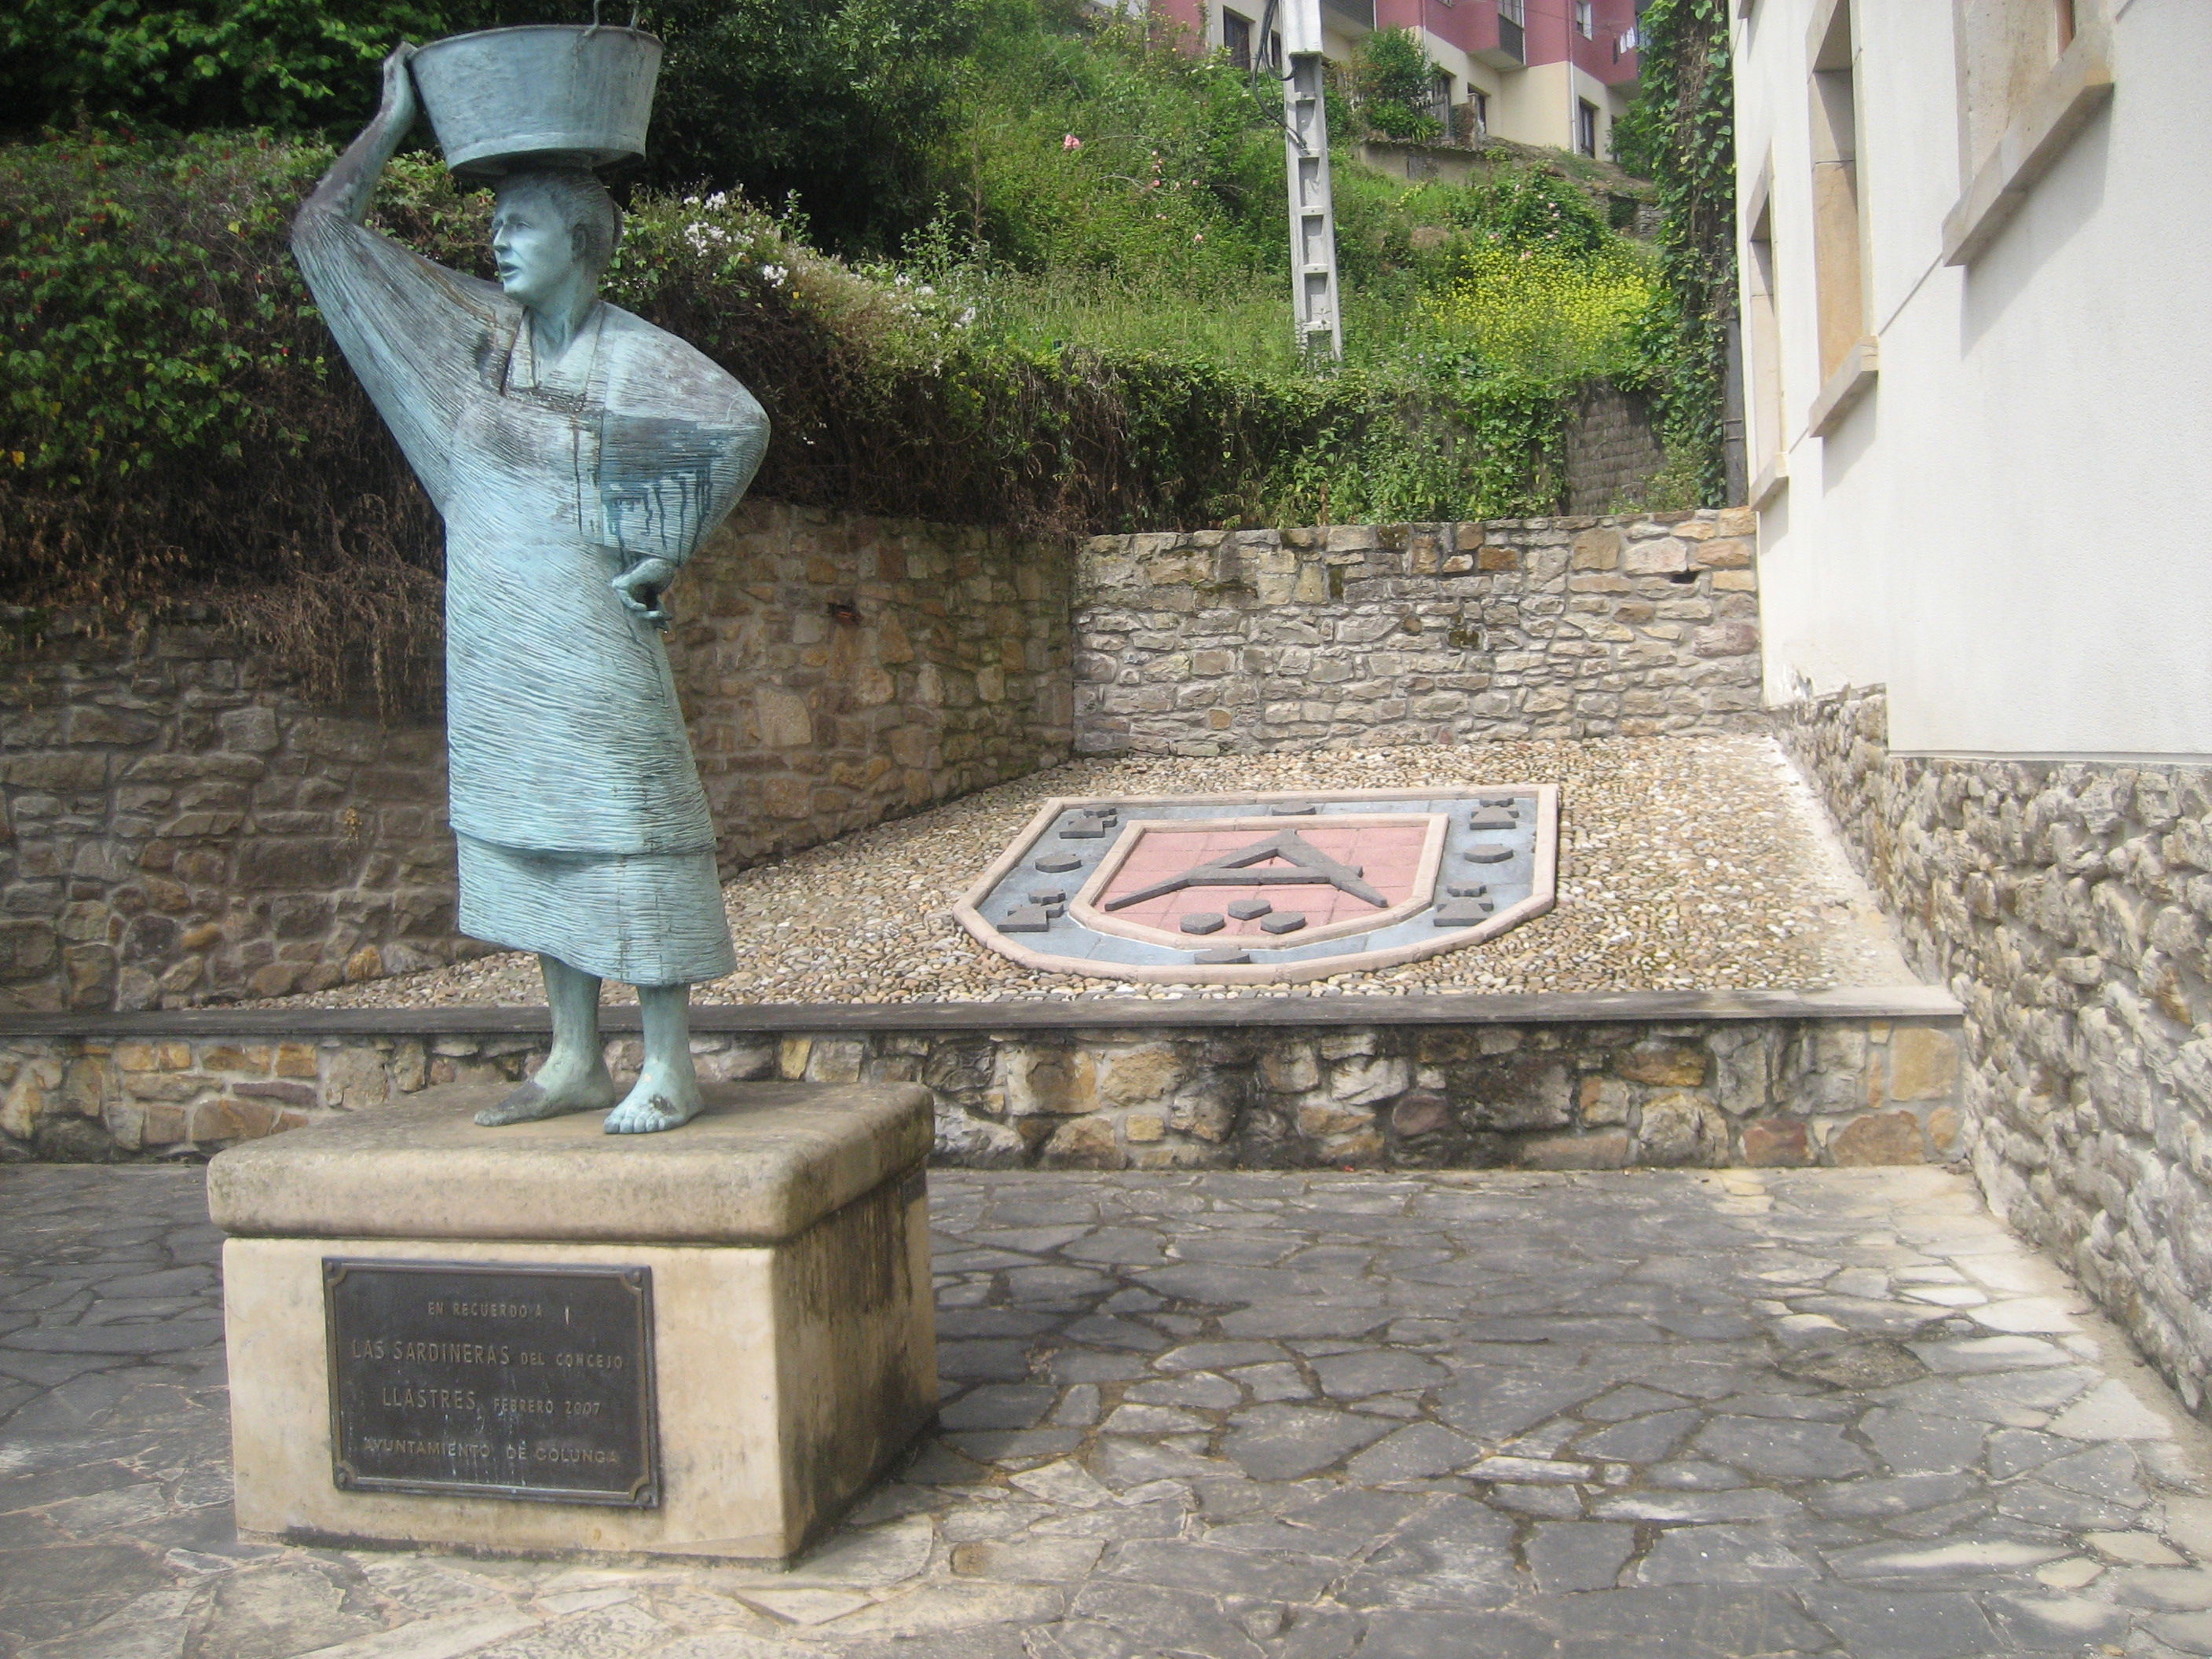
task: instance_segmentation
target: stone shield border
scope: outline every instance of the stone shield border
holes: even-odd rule
[[[1556,902],[1559,785],[1501,783],[1401,789],[1323,788],[1188,795],[1055,797],[1045,801],[999,858],[956,902],[952,914],[964,931],[988,948],[1035,971],[1142,983],[1220,986],[1297,983],[1353,971],[1388,969],[1484,942],[1551,910]],[[1152,821],[1135,816],[1146,807],[1218,806],[1222,820],[1252,816],[1237,810],[1317,802],[1352,804],[1384,812],[1388,804],[1501,796],[1533,797],[1535,803],[1530,889],[1528,896],[1470,926],[1437,929],[1437,937],[1364,951],[1348,951],[1293,961],[1203,963],[1106,962],[1036,948],[1005,933],[980,908],[1034,853],[1054,825],[1072,811],[1109,808],[1132,815],[1124,836]],[[1103,865],[1084,879],[1090,886],[1103,871]]]

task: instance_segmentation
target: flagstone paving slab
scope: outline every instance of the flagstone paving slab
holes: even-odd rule
[[[1960,1177],[1929,1170],[1354,1176],[1307,1172],[1178,1175],[940,1172],[931,1177],[945,1358],[941,1430],[793,1570],[537,1562],[241,1545],[231,1528],[216,1233],[196,1169],[71,1166],[0,1170],[0,1654],[6,1659],[1923,1659],[2212,1654],[2212,1462],[2206,1437],[2053,1269],[2008,1237]]]

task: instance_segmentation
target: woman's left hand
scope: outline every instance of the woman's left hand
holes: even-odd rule
[[[677,573],[677,566],[665,560],[650,556],[612,580],[611,584],[626,610],[635,617],[665,632],[673,618],[661,600],[666,588]]]

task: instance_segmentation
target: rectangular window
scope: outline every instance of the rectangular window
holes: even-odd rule
[[[1224,47],[1232,64],[1242,70],[1253,68],[1254,25],[1250,20],[1235,12],[1224,9],[1222,15]]]
[[[1595,39],[1594,0],[1574,0],[1574,19],[1577,30],[1584,39]]]
[[[1859,184],[1855,46],[1849,0],[1840,0],[1834,7],[1830,28],[1814,59],[1810,98],[1816,277],[1822,377],[1832,374],[1867,331]]]
[[[1945,258],[1951,264],[1968,264],[1996,234],[2039,178],[2066,152],[2074,136],[2110,99],[2112,88],[2108,0],[1954,0],[1961,171],[1966,187],[1944,222]]]
[[[1813,257],[1821,388],[1808,422],[1815,434],[1825,434],[1872,386],[1875,358],[1870,328],[1856,82],[1857,52],[1852,12],[1856,0],[1829,0],[1811,38],[1809,102],[1812,162]]]
[[[1498,0],[1498,9],[1500,17],[1524,28],[1526,24],[1526,0]]]
[[[1472,120],[1474,137],[1480,140],[1488,139],[1489,132],[1489,95],[1486,91],[1470,88],[1469,100],[1472,109]]]
[[[1599,112],[1596,106],[1586,100],[1577,99],[1575,143],[1577,153],[1594,159],[1598,154]]]
[[[1786,439],[1780,334],[1775,295],[1776,270],[1767,174],[1763,172],[1749,202],[1746,265],[1743,272],[1744,341],[1747,362],[1747,388],[1750,407],[1747,423],[1753,507],[1771,495],[1784,473],[1783,457]]]

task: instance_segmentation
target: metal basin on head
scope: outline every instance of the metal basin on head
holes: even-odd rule
[[[547,25],[495,29],[451,37],[427,45],[414,55],[410,65],[420,97],[451,171],[493,176],[530,163],[601,166],[641,158],[663,49],[659,40],[639,31],[613,27]]]

